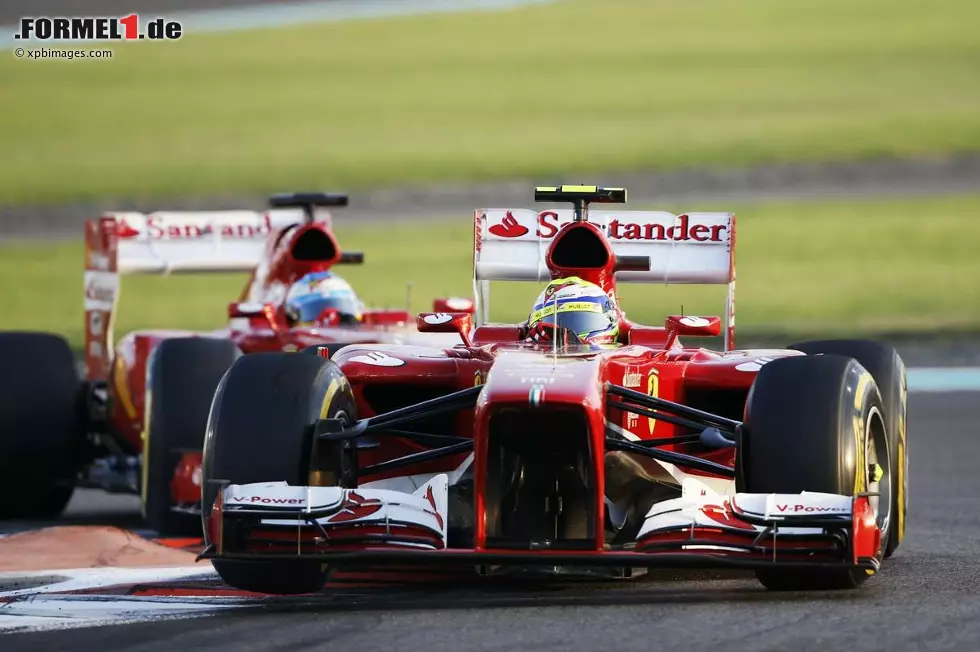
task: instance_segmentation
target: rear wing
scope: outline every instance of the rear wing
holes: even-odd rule
[[[221,272],[250,272],[257,266],[265,252],[269,234],[290,226],[305,223],[311,218],[330,225],[332,216],[325,210],[308,211],[302,208],[285,208],[259,212],[236,210],[222,211],[137,213],[133,212],[109,212],[85,223],[85,258],[84,289],[86,374],[89,379],[102,380],[108,377],[111,352],[113,319],[120,292],[120,276],[128,274],[155,274]]]
[[[734,344],[735,258],[735,215],[730,213],[706,212],[677,215],[661,211],[590,210],[587,219],[605,232],[615,256],[647,256],[650,261],[649,269],[640,271],[620,271],[615,274],[617,282],[676,284],[724,284],[728,286],[724,319],[725,349],[730,350]],[[548,247],[560,228],[575,218],[575,210],[481,209],[475,212],[474,268],[473,273],[476,304],[475,325],[486,323],[489,318],[489,281],[549,281],[550,274],[546,261]]]

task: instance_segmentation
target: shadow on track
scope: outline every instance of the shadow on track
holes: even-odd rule
[[[859,600],[874,591],[874,577],[863,590],[815,592],[772,592],[764,589],[749,572],[722,573],[657,571],[638,579],[609,582],[584,580],[543,582],[539,579],[495,579],[409,586],[398,586],[369,590],[357,588],[346,591],[341,583],[321,594],[258,598],[255,603],[219,617],[223,618],[254,617],[259,613],[269,614],[436,610],[503,609],[525,607],[541,608],[578,606],[607,607],[663,604],[678,605],[682,604],[804,602],[816,599]]]

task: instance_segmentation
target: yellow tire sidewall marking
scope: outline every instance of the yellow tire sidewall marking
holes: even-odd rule
[[[115,400],[119,402],[130,419],[134,419],[137,415],[137,410],[130,395],[126,375],[125,363],[121,357],[117,356],[112,371],[112,379],[115,390],[114,395]]]
[[[150,438],[151,434],[150,427],[150,417],[152,409],[152,397],[151,392],[147,389],[144,393],[143,420],[143,430],[141,434],[142,446],[141,473],[141,497],[144,515],[148,497],[149,463]]]
[[[319,416],[320,419],[324,419],[328,418],[329,408],[338,390],[340,390],[344,383],[335,377],[330,382],[324,396]]]
[[[896,516],[898,520],[897,536],[899,543],[904,538],[905,532],[906,485],[907,479],[906,473],[907,439],[906,425],[907,409],[907,388],[905,382],[902,382],[898,421],[897,454],[897,477],[894,481],[897,494],[897,500],[898,512]],[[904,367],[901,373],[904,379]]]
[[[854,495],[867,491],[867,477],[868,469],[866,457],[869,433],[867,431],[867,422],[864,418],[863,407],[866,395],[873,385],[873,380],[869,373],[865,371],[861,375],[855,388],[854,409],[854,418],[853,423],[855,435],[855,472]]]

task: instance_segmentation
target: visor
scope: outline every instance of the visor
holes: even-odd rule
[[[541,318],[538,322],[555,324],[561,328],[566,328],[583,337],[597,331],[608,330],[611,326],[611,321],[605,313],[593,312],[558,312]]]
[[[327,297],[320,295],[311,295],[292,301],[288,307],[288,313],[291,319],[300,324],[315,324],[326,309],[335,309],[341,317],[341,321],[358,321],[360,317],[360,309],[352,297],[339,296]]]
[[[533,313],[530,320],[531,325],[539,323],[551,323],[563,328],[567,328],[582,338],[596,331],[608,330],[612,325],[612,321],[599,302],[587,301],[566,301],[557,305],[553,304],[548,304]]]

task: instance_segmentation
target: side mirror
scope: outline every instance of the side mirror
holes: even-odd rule
[[[264,320],[272,330],[278,330],[276,307],[272,304],[265,304],[258,302],[233,302],[228,305],[228,319],[245,318],[250,320],[259,319]]]
[[[466,346],[471,346],[470,333],[472,329],[472,315],[467,312],[433,312],[429,313],[420,313],[417,317],[417,329],[423,333],[450,333],[454,332],[458,334]]]
[[[402,326],[409,322],[410,316],[408,312],[404,310],[384,309],[374,309],[363,312],[362,317],[364,325],[377,326]]]
[[[340,264],[364,264],[364,252],[343,251],[337,263]]]
[[[669,315],[665,321],[665,326],[668,331],[674,333],[676,337],[680,335],[689,336],[718,336],[721,332],[721,318],[716,316],[708,317],[673,315]]]
[[[262,316],[265,311],[266,305],[258,302],[233,302],[228,305],[228,317],[232,318],[253,317]]]
[[[466,313],[471,315],[475,313],[475,305],[472,299],[451,297],[452,298],[438,298],[433,301],[433,312],[438,313]]]

